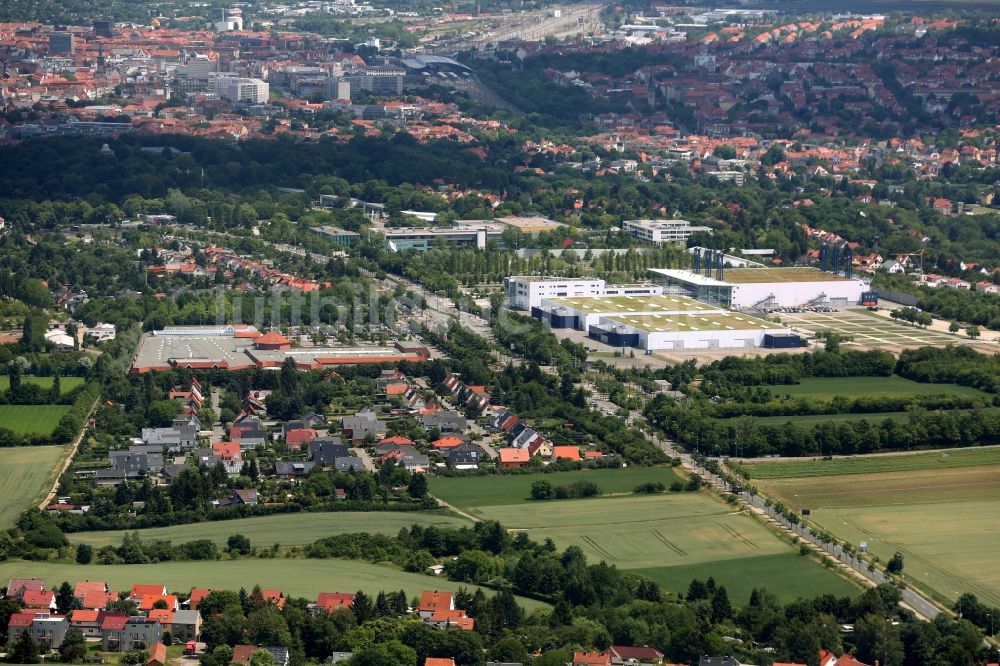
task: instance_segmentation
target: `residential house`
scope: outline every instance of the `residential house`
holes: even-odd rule
[[[167,595],[167,591],[166,586],[154,584],[134,584],[131,588],[128,599],[137,605],[141,603],[144,597],[151,595],[158,596],[163,596]]]
[[[56,611],[55,593],[50,590],[25,590],[21,599],[21,603],[26,611]]]
[[[66,633],[69,628],[69,620],[64,616],[46,612],[30,611],[25,611],[12,614],[8,622],[7,643],[11,646],[18,637],[25,632],[41,645],[47,648],[57,648],[61,646]]]
[[[348,446],[338,437],[313,439],[309,444],[309,458],[313,463],[322,467],[334,467],[336,460],[350,455]]]
[[[320,592],[312,609],[316,611],[322,610],[329,613],[339,609],[349,609],[353,602],[354,598],[354,594],[349,593],[331,592]]]
[[[342,417],[341,426],[344,436],[354,445],[362,445],[369,436],[377,440],[385,437],[387,427],[385,423],[379,420],[376,415],[371,409],[366,407],[352,417]]]
[[[455,610],[454,599],[452,592],[433,590],[422,592],[420,604],[416,609],[417,613],[421,619],[427,620],[436,612],[443,610]]]
[[[437,429],[440,433],[464,432],[468,426],[465,416],[453,411],[441,411],[421,417],[421,422],[424,428],[428,430]]]
[[[574,652],[570,666],[611,666],[611,657],[609,653],[589,652]]]
[[[155,609],[158,605],[166,604],[166,609],[173,611],[179,608],[178,601],[176,595],[168,594],[144,594],[139,604],[139,610],[148,612]]]
[[[360,471],[364,470],[364,463],[363,459],[357,456],[346,456],[335,459],[334,464],[334,468],[336,471],[343,472]]]
[[[287,480],[292,480],[305,478],[317,464],[309,461],[275,461],[275,476],[280,479]]]
[[[202,619],[199,611],[195,609],[193,610],[179,610],[173,613],[172,621],[170,625],[170,632],[173,639],[185,642],[190,640],[197,641],[200,639],[200,635],[202,624]]]
[[[257,505],[259,500],[258,491],[255,489],[238,489],[230,492],[230,494],[218,502],[218,506],[250,506]]]
[[[251,425],[234,425],[230,430],[230,439],[239,443],[241,449],[245,451],[254,449],[265,444],[267,440],[267,433],[259,427],[255,427]]]
[[[424,666],[456,666],[455,662],[453,658],[449,658],[427,657],[424,662]]]
[[[283,608],[287,600],[281,591],[276,589],[262,589],[261,593],[265,601],[271,602],[280,609]]]
[[[301,428],[289,432],[286,436],[285,442],[288,447],[292,449],[301,449],[304,444],[307,444],[318,437],[318,432],[311,428]]]
[[[433,448],[440,450],[456,447],[469,442],[469,438],[463,435],[447,435],[430,442]]]
[[[553,448],[552,457],[553,461],[563,460],[576,461],[580,461],[581,457],[579,448],[575,446],[554,446]]]
[[[162,626],[157,620],[137,616],[128,617],[120,631],[111,631],[106,635],[102,625],[102,645],[104,650],[123,652],[150,648],[161,642],[163,630]]]
[[[445,459],[447,465],[455,469],[476,469],[480,463],[489,459],[485,452],[480,446],[470,443],[463,443],[463,444],[446,449],[440,452]]]
[[[429,459],[427,455],[419,453],[413,446],[399,446],[386,453],[378,457],[377,462],[381,464],[393,459],[397,464],[401,464],[408,472],[424,472],[429,466]]]
[[[109,603],[116,600],[117,596],[110,590],[105,582],[101,581],[84,581],[76,583],[74,590],[74,599],[80,609],[102,610],[106,608]]]
[[[73,611],[70,621],[70,628],[77,629],[81,631],[86,638],[95,638],[99,639],[101,636],[101,627],[105,618],[111,616],[117,616],[127,620],[128,615],[123,612],[100,610],[78,609]]]
[[[620,646],[613,646],[606,651],[611,656],[611,664],[615,666],[624,665],[628,665],[649,664],[659,666],[663,665],[664,655],[654,648],[644,646],[640,647]]]
[[[197,610],[203,599],[212,592],[212,588],[193,588],[187,601],[181,604],[191,610]]]
[[[145,444],[158,446],[166,449],[171,453],[178,453],[196,448],[197,442],[197,436],[200,429],[200,423],[195,415],[188,415],[183,422],[174,421],[172,427],[160,428],[143,428],[141,432],[141,439]]]
[[[530,462],[530,455],[527,449],[507,448],[500,448],[499,453],[500,467],[506,469],[524,467]]]
[[[157,643],[149,652],[149,656],[146,662],[146,666],[166,666],[167,658],[166,646],[162,643]]]
[[[8,583],[6,589],[6,598],[20,601],[26,591],[42,591],[46,589],[44,581],[37,579],[27,579],[11,578]]]
[[[288,666],[290,657],[289,652],[286,648],[278,646],[270,646],[238,645],[233,648],[233,653],[232,664],[240,664],[244,666],[248,666],[252,655],[258,650],[263,649],[270,653],[276,666]]]

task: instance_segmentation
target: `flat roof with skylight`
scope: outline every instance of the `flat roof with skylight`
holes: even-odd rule
[[[622,325],[643,333],[683,333],[705,331],[730,331],[771,330],[781,328],[780,326],[755,317],[733,313],[719,314],[612,316],[603,318],[610,324]]]
[[[642,296],[609,296],[566,298],[545,298],[545,303],[558,307],[563,307],[583,313],[593,314],[660,313],[719,313],[720,309],[683,296],[671,295],[646,295]]]

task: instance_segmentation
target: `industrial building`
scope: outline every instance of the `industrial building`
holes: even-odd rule
[[[735,309],[766,311],[779,307],[822,306],[842,308],[858,304],[867,286],[864,280],[811,268],[796,267],[786,268],[724,268],[719,261],[714,268],[710,259],[705,270],[650,269],[652,282],[663,287],[665,293],[682,294],[703,302]]]
[[[728,312],[709,314],[694,314],[637,316],[623,315],[603,317],[597,325],[590,326],[588,332],[590,337],[614,346],[633,347],[649,352],[661,350],[724,349],[766,347],[786,347],[799,346],[799,339],[791,334],[791,329],[749,315]]]
[[[143,337],[133,362],[132,372],[137,374],[181,368],[208,370],[240,370],[254,368],[279,369],[289,358],[294,361],[296,368],[304,370],[317,370],[336,366],[378,363],[419,362],[428,360],[428,351],[422,344],[400,341],[391,346],[325,347],[293,347],[290,339],[274,332],[262,334],[254,327],[246,325],[223,326],[172,326]]]
[[[517,310],[529,311],[542,305],[543,299],[564,297],[571,298],[581,297],[658,295],[662,293],[662,287],[650,284],[622,285],[607,285],[603,279],[591,278],[575,278],[544,276],[512,276],[504,279],[504,291],[507,297],[507,307]]]
[[[584,296],[572,298],[555,297],[542,299],[540,305],[531,309],[532,316],[547,323],[554,329],[572,329],[586,332],[590,338],[615,346],[639,348],[645,351],[744,348],[777,346],[788,347],[799,346],[800,340],[787,328],[747,314],[733,312],[680,295],[666,294],[639,296]]]
[[[402,251],[412,249],[423,252],[435,246],[472,247],[483,250],[489,241],[501,242],[504,229],[502,225],[475,220],[474,224],[458,222],[449,227],[401,228],[385,227],[384,232],[387,249],[391,251]]]

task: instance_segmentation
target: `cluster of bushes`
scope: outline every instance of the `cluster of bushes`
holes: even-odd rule
[[[941,348],[925,347],[913,350],[906,350],[901,353],[896,368],[897,374],[915,381],[933,383],[952,383],[980,389],[992,393],[1000,393],[1000,358],[994,355],[981,354],[966,345]]]
[[[936,395],[862,397],[852,399],[845,396],[836,396],[831,400],[809,400],[801,398],[763,403],[746,402],[717,404],[711,407],[712,415],[717,418],[730,418],[740,416],[754,416],[758,417],[815,415],[853,413],[874,413],[903,411],[914,406],[924,410],[944,410],[969,409],[983,405],[983,400],[977,397],[942,394]]]
[[[603,490],[594,482],[581,480],[570,484],[562,485],[554,485],[547,480],[542,479],[533,483],[531,489],[531,499],[536,500],[586,498],[600,496]]]

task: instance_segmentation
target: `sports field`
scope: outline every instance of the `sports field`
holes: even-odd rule
[[[275,559],[199,562],[173,562],[143,565],[82,565],[16,560],[0,562],[0,579],[7,581],[12,577],[33,577],[45,579],[52,588],[64,581],[98,580],[107,582],[113,590],[129,589],[135,583],[162,583],[171,591],[189,592],[194,587],[237,590],[255,586],[280,589],[287,595],[314,600],[319,592],[352,592],[360,590],[373,595],[382,590],[391,591],[405,590],[410,598],[427,589],[457,590],[461,586],[473,591],[477,586],[451,582],[443,578],[405,572],[380,565],[344,560]],[[529,611],[545,604],[519,596],[518,602]]]
[[[956,335],[918,328],[879,316],[866,310],[853,309],[848,311],[829,313],[810,312],[796,313],[779,313],[782,323],[812,336],[821,331],[832,331],[852,338],[854,344],[864,347],[896,350],[906,347],[951,344],[959,344],[968,340]]]
[[[527,532],[534,540],[552,539],[560,549],[573,545],[580,547],[592,562],[604,561],[625,570],[635,570],[668,584],[671,590],[685,591],[693,570],[739,588],[766,587],[786,601],[803,594],[814,595],[825,593],[850,594],[856,591],[850,583],[805,557],[798,569],[801,584],[786,586],[784,568],[771,566],[771,557],[797,556],[790,545],[782,541],[754,519],[736,512],[729,506],[703,493],[670,493],[666,495],[619,497],[590,500],[567,500],[481,506],[475,512],[486,519],[497,519],[510,529]]]
[[[61,419],[70,409],[70,405],[0,405],[0,427],[6,428],[18,435],[27,435],[46,436],[51,435]]]
[[[788,394],[794,398],[829,399],[839,395],[851,398],[919,396],[928,395],[952,395],[972,397],[981,397],[990,402],[993,398],[984,392],[974,388],[951,384],[920,383],[894,375],[886,377],[853,377],[807,378],[801,380],[798,384],[768,386],[773,394],[780,395]]]
[[[746,465],[760,490],[794,509],[811,508],[810,520],[828,532],[857,545],[866,540],[870,551],[884,562],[897,551],[904,555],[904,575],[910,582],[950,600],[969,590],[989,604],[1000,605],[1000,533],[997,529],[996,507],[1000,497],[1000,446],[971,449],[903,455],[857,457],[827,461],[775,462]]]
[[[0,530],[11,527],[20,513],[34,503],[40,502],[51,488],[55,478],[55,466],[65,451],[65,446],[33,446],[29,447],[0,448]]]
[[[60,393],[64,394],[83,384],[84,380],[82,377],[69,376],[60,378]],[[24,383],[30,383],[38,385],[44,389],[50,389],[53,382],[53,377],[22,376],[21,381]],[[0,391],[6,391],[9,387],[9,377],[3,374],[0,378]]]
[[[528,503],[538,504],[530,499],[531,486],[537,480],[547,480],[554,486],[571,484],[578,481],[590,481],[599,485],[606,494],[631,493],[636,486],[648,482],[661,482],[668,487],[675,481],[681,480],[672,469],[665,467],[633,467],[622,469],[586,470],[579,471],[484,477],[467,476],[463,477],[436,477],[429,480],[430,493],[454,506],[478,515],[477,507]],[[567,500],[549,500],[546,504],[561,503]]]
[[[225,545],[229,536],[237,533],[246,536],[254,546],[268,547],[275,543],[285,546],[310,544],[323,537],[348,533],[363,532],[393,535],[412,525],[463,526],[472,524],[467,519],[455,516],[410,512],[326,512],[288,514],[192,524],[139,530],[142,540],[169,540],[176,544],[197,540],[208,539],[221,546]],[[104,531],[68,534],[69,539],[75,543],[87,543],[97,547],[120,544],[123,536],[131,531]]]

